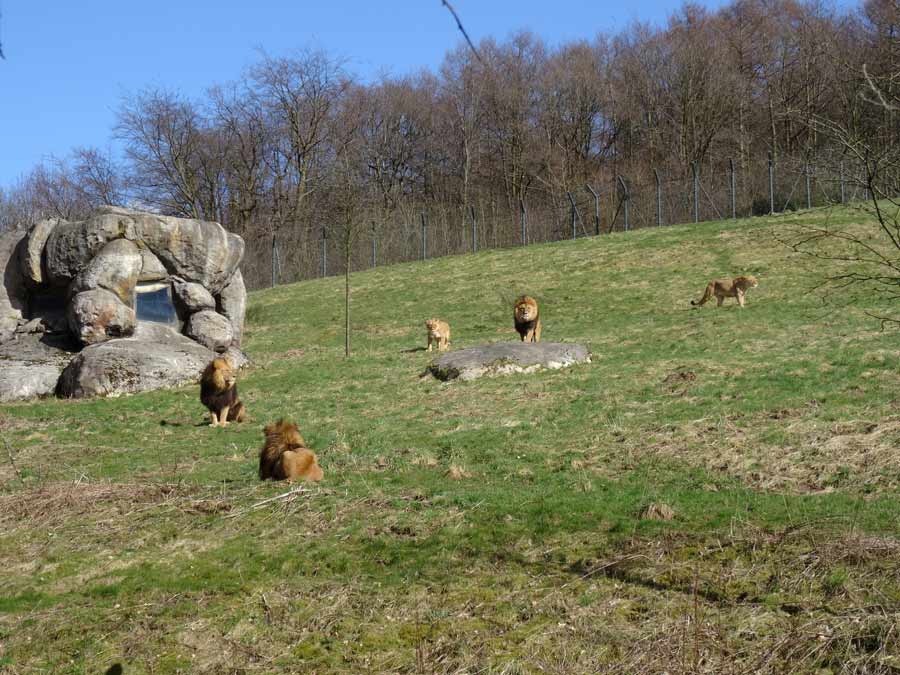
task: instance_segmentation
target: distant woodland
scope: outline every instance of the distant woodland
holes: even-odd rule
[[[164,89],[143,89],[122,100],[111,138],[124,152],[113,157],[95,148],[75,147],[69,155],[37,166],[17,183],[0,189],[0,229],[25,226],[44,217],[77,219],[98,204],[128,205],[180,216],[218,221],[247,240],[244,275],[252,288],[272,283],[273,250],[277,250],[276,279],[282,283],[320,274],[324,238],[329,273],[341,273],[348,253],[353,270],[371,265],[375,238],[379,265],[420,256],[422,223],[426,223],[428,255],[440,255],[479,248],[519,243],[523,207],[531,242],[567,236],[575,200],[581,232],[594,233],[592,186],[603,204],[602,230],[615,226],[622,197],[617,177],[623,176],[634,196],[632,219],[637,226],[655,224],[655,180],[664,182],[666,222],[689,220],[692,170],[701,175],[705,216],[731,215],[728,167],[735,166],[737,210],[746,215],[768,204],[767,169],[770,156],[780,175],[778,200],[789,199],[790,182],[813,165],[820,183],[815,200],[834,199],[837,171],[866,188],[873,179],[887,189],[900,183],[896,105],[900,102],[900,3],[896,0],[868,0],[860,8],[839,10],[819,1],[740,0],[714,12],[687,4],[662,26],[635,24],[618,34],[551,47],[530,31],[476,43],[477,55],[463,43],[447,53],[439,70],[363,83],[327,52],[304,50],[288,56],[262,55],[232,82],[215,84],[198,100]]]

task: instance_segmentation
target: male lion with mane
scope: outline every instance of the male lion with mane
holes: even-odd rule
[[[515,328],[523,342],[532,342],[536,343],[540,342],[542,328],[539,313],[538,305],[535,299],[526,295],[522,295],[515,301],[514,310],[514,322]]]
[[[695,306],[702,306],[714,296],[717,298],[717,307],[723,304],[725,297],[735,297],[742,309],[745,303],[744,297],[747,289],[757,287],[758,283],[757,279],[751,275],[742,275],[731,279],[716,279],[709,282],[705,290],[703,297],[698,301],[691,300],[691,304]]]
[[[275,423],[268,425],[264,428],[265,442],[259,456],[259,479],[264,480],[268,479],[293,481],[299,479],[303,480],[318,481],[322,479],[324,474],[318,463],[316,454],[307,448],[296,424],[282,419]]]
[[[215,357],[204,370],[201,376],[200,401],[210,410],[211,427],[221,426],[226,427],[229,421],[243,422],[245,415],[245,408],[238,396],[234,366],[228,357]]]

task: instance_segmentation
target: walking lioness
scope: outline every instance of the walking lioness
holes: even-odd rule
[[[702,306],[714,296],[717,298],[717,306],[722,306],[725,297],[735,297],[739,303],[740,307],[744,307],[744,298],[745,294],[748,289],[757,287],[758,283],[757,279],[751,275],[743,275],[730,279],[718,279],[710,281],[707,286],[703,297],[698,301],[691,300],[691,304],[695,306]]]

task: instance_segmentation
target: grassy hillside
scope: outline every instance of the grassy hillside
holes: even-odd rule
[[[627,673],[896,672],[900,669],[900,497],[900,348],[897,332],[883,331],[865,312],[885,309],[870,294],[842,292],[826,303],[812,289],[828,271],[826,264],[795,255],[777,240],[804,223],[858,223],[861,215],[848,211],[672,227],[383,268],[353,275],[354,357],[343,359],[342,279],[325,279],[252,294],[245,347],[255,362],[239,383],[253,421],[224,430],[207,428],[196,387],[111,400],[40,402],[0,407],[0,672],[94,673],[121,662],[125,673],[224,672]],[[511,303],[523,291],[541,300],[545,340],[586,341],[594,363],[561,371],[442,384],[424,373],[424,319],[436,315],[452,323],[454,348],[512,338]],[[295,419],[320,457],[326,480],[279,499],[289,486],[258,482],[255,472],[262,425],[283,415]],[[709,277],[756,273],[746,308],[690,308]],[[645,517],[651,504],[668,504],[676,514],[668,521]]]

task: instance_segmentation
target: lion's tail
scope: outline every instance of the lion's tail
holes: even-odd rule
[[[711,281],[707,286],[704,294],[700,300],[698,301],[691,300],[691,306],[701,306],[705,304],[709,300],[710,300],[714,292],[714,285]]]

